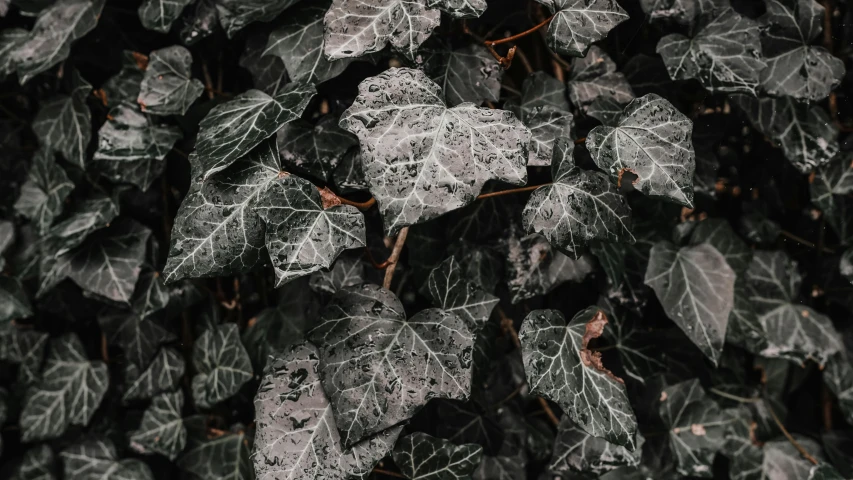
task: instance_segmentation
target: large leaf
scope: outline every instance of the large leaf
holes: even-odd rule
[[[487,180],[494,179],[517,185],[526,182],[525,164],[530,133],[511,113],[464,104],[451,108],[446,107],[440,88],[420,70],[394,68],[360,83],[358,97],[341,118],[341,126],[359,137],[365,175],[380,206],[386,232],[392,234],[403,227],[425,221],[468,204],[474,200]]]
[[[544,295],[563,283],[570,281],[580,282],[590,273],[594,270],[594,263],[590,257],[585,255],[575,260],[555,249],[543,235],[533,234],[519,238],[514,232],[506,240],[507,260],[506,264],[507,280],[512,303],[517,303],[523,300],[539,295]]]
[[[193,79],[191,71],[192,57],[188,49],[181,46],[173,46],[153,51],[150,55],[147,68],[140,86],[140,91],[137,100],[143,111],[155,115],[183,115],[194,101],[202,94],[204,86],[199,80]]]
[[[354,254],[352,255],[341,255],[327,272],[323,271],[316,272],[311,275],[309,284],[312,291],[322,293],[335,294],[340,289],[365,283],[365,264],[361,259],[359,255]]]
[[[195,176],[202,176],[206,181],[213,174],[223,170],[248,153],[263,141],[273,135],[284,125],[299,118],[316,92],[315,87],[309,83],[292,83],[283,88],[273,97],[258,90],[250,90],[232,99],[213,108],[200,123],[195,153],[198,164],[194,166]]]
[[[60,154],[69,162],[81,168],[86,169],[87,147],[91,138],[91,114],[85,100],[92,90],[91,85],[82,78],[75,69],[72,73],[73,85],[70,95],[61,95],[49,99],[43,103],[32,123],[32,128],[44,148],[51,152]]]
[[[276,29],[271,32],[265,48],[261,54],[279,57],[283,61],[288,75],[295,82],[321,83],[340,75],[352,61],[351,59],[329,60],[324,56],[324,38],[323,19],[331,4],[332,0],[321,0],[313,2],[303,2],[288,13]]]
[[[421,432],[416,432],[399,440],[394,447],[393,456],[394,461],[406,478],[413,480],[448,480],[469,478],[480,462],[482,454],[482,446],[471,444],[455,445],[449,441],[436,438]]]
[[[20,329],[7,323],[0,331],[0,360],[19,365],[18,374],[18,380],[24,385],[30,385],[39,380],[44,353],[49,338],[46,333],[39,332],[29,329]]]
[[[72,478],[82,480],[154,480],[154,476],[146,463],[136,459],[126,459],[120,460],[116,449],[111,440],[104,438],[91,438],[71,445],[60,453],[62,461],[65,478]]]
[[[321,118],[315,125],[302,121],[296,121],[285,126],[277,133],[277,144],[282,157],[282,163],[300,173],[304,172],[323,183],[330,181],[333,173],[349,149],[358,145],[357,139],[339,127],[337,116],[329,115]]]
[[[624,74],[618,72],[615,62],[611,59],[603,49],[593,45],[585,57],[573,59],[569,73],[568,88],[570,99],[578,108],[588,111],[595,101],[609,99],[620,105],[624,106],[636,97]]]
[[[232,427],[231,432],[211,431],[207,425],[207,416],[199,415],[185,419],[188,432],[188,443],[186,449],[177,461],[177,465],[183,470],[192,474],[198,478],[225,480],[250,480],[254,478],[252,467],[250,439],[243,428]]]
[[[667,316],[677,324],[697,347],[716,365],[720,359],[725,339],[728,320],[734,304],[734,287],[736,275],[727,262],[725,257],[710,244],[703,243],[695,246],[679,248],[671,243],[663,240],[652,247],[644,283],[654,290]]]
[[[121,104],[110,111],[109,118],[99,131],[98,148],[94,155],[94,160],[99,161],[99,165],[104,165],[108,162],[113,162],[121,166],[116,168],[126,168],[129,162],[148,160],[163,160],[176,141],[182,137],[180,130],[175,127],[157,125],[152,118],[148,117],[129,104]]]
[[[95,27],[106,0],[65,0],[57,2],[41,11],[26,40],[19,44],[14,53],[13,61],[16,65],[20,82],[24,84],[36,75],[49,69],[67,58],[70,52],[72,42],[82,37]]]
[[[535,310],[526,316],[519,332],[526,376],[532,394],[543,396],[557,403],[572,420],[587,433],[633,450],[636,445],[637,422],[627,396],[624,382],[603,365],[600,352],[589,350],[589,341],[601,335],[608,321],[605,313],[597,307],[589,307],[577,313],[568,324],[561,312],[554,310]]]
[[[193,346],[193,364],[197,373],[192,380],[192,393],[195,404],[203,408],[208,408],[236,394],[243,385],[253,377],[253,371],[249,356],[241,342],[238,327],[234,324],[225,324],[210,328],[203,333],[196,341]]]
[[[674,452],[677,471],[682,475],[706,478],[712,478],[711,466],[717,451],[723,444],[727,421],[721,410],[714,400],[708,397],[698,380],[694,379],[668,387],[661,393],[658,411],[668,432],[670,449]]]
[[[106,392],[109,382],[107,366],[102,361],[89,361],[82,343],[76,335],[68,334],[51,340],[48,354],[39,382],[31,388],[24,403],[20,421],[23,441],[45,440],[59,437],[71,425],[87,426]]]
[[[465,320],[470,330],[476,332],[480,330],[488,320],[492,310],[498,304],[499,298],[484,291],[468,281],[457,259],[451,256],[430,272],[427,283],[432,304],[448,312],[453,313]]]
[[[125,369],[125,390],[122,398],[125,402],[133,400],[150,398],[157,394],[171,390],[178,385],[185,372],[185,363],[181,354],[171,348],[163,347],[146,370],[129,362]]]
[[[690,38],[678,33],[666,35],[658,43],[656,52],[661,55],[671,78],[675,80],[697,79],[703,86],[712,91],[749,93],[755,95],[759,80],[759,74],[765,65],[760,54],[759,26],[757,22],[741,15],[730,7],[719,12]]]
[[[194,184],[182,203],[175,217],[168,259],[163,271],[167,282],[172,282],[180,279],[233,274],[250,271],[259,262],[264,246],[264,229],[262,220],[254,211],[253,207],[268,185],[278,177],[280,170],[279,154],[272,140],[263,143],[228,168],[206,181]]]
[[[752,258],[752,251],[749,247],[734,231],[727,220],[716,218],[710,218],[700,222],[694,229],[690,237],[689,243],[694,246],[703,243],[708,243],[721,253],[732,270],[739,274],[745,272]]]
[[[767,0],[766,13],[759,19],[765,28],[761,40],[762,47],[767,59],[767,68],[761,72],[761,86],[768,94],[775,96],[787,96],[805,100],[818,101],[828,96],[831,90],[840,84],[845,72],[844,62],[822,47],[810,45],[821,32],[824,14],[824,6],[812,0]]]
[[[695,155],[691,138],[693,123],[666,100],[656,94],[649,94],[632,101],[625,109],[614,127],[604,126],[595,127],[587,136],[586,144],[596,164],[609,173],[614,182],[621,184],[623,173],[630,172],[637,176],[633,185],[644,194],[656,197],[663,197],[675,203],[689,207],[693,206],[693,191],[692,180],[695,168]]]
[[[30,317],[33,313],[31,305],[27,295],[20,282],[16,279],[12,277],[0,276],[0,322],[5,323],[13,320]]]
[[[797,269],[797,265],[782,251],[771,252],[757,251],[754,255],[746,274],[748,294],[769,343],[768,347],[760,353],[764,356],[787,358],[801,363],[810,358],[822,366],[832,354],[843,349],[838,334],[828,317],[801,303],[798,299],[802,279]]]
[[[824,110],[818,105],[797,102],[789,98],[755,98],[744,95],[733,96],[734,103],[744,111],[754,127],[781,148],[786,158],[802,173],[807,173],[831,161],[839,150],[839,146],[837,138],[838,130]]]
[[[319,373],[319,356],[317,348],[305,342],[272,355],[255,399],[257,426],[255,437],[254,467],[258,480],[268,480],[285,478],[345,480],[351,478],[362,478],[369,474],[375,464],[390,451],[403,427],[393,427],[344,449],[336,426],[331,404],[323,391]]]
[[[455,49],[447,48],[429,51],[426,63],[426,67],[431,79],[441,87],[447,105],[454,106],[467,102],[478,104],[488,101],[499,102],[503,70],[486,48],[478,44],[471,44]]]
[[[627,12],[614,0],[536,0],[549,8],[555,15],[549,25],[547,35],[547,43],[549,47],[559,53],[577,57],[585,56],[592,43],[603,39],[616,26],[629,18]]]
[[[549,462],[549,470],[567,476],[578,473],[592,475],[598,477],[615,469],[626,466],[639,467],[643,441],[642,437],[638,437],[637,448],[632,452],[628,448],[612,444],[603,439],[592,436],[576,426],[568,417],[564,415],[559,424],[553,453]]]
[[[624,242],[633,243],[635,240],[630,230],[631,212],[626,200],[607,179],[606,175],[599,172],[584,170],[575,165],[573,156],[574,146],[571,140],[559,139],[555,144],[551,166],[553,182],[535,190],[525,206],[522,216],[524,228],[529,232],[541,233],[558,249],[576,255],[592,241]]]
[[[238,64],[250,72],[255,88],[273,96],[278,92],[279,88],[283,86],[288,79],[288,73],[281,58],[265,54],[268,38],[271,34],[265,29],[257,29],[250,33],[247,38],[243,53],[240,58]]]
[[[21,186],[21,193],[14,206],[17,213],[31,220],[37,232],[44,234],[49,230],[54,220],[61,212],[65,199],[74,188],[74,183],[70,181],[63,168],[56,164],[52,154],[43,149],[36,152],[32,161],[26,182]]]
[[[195,0],[145,0],[138,10],[138,15],[143,26],[148,29],[163,33],[168,33],[174,21],[179,18],[183,10],[187,5],[191,4]]]
[[[130,434],[130,447],[143,454],[150,453],[159,453],[174,461],[185,446],[187,438],[187,432],[183,422],[181,413],[184,402],[183,392],[179,390],[172,393],[166,393],[156,396],[143,415],[139,428]]]
[[[285,10],[299,2],[299,0],[215,0],[219,21],[230,39],[239,31],[251,23],[260,21],[264,22],[272,20]]]
[[[431,398],[467,399],[470,393],[474,337],[463,320],[454,314],[435,309],[425,309],[407,321],[402,304],[391,292],[374,285],[366,285],[340,290],[322,312],[319,325],[309,332],[308,338],[320,348],[321,370],[324,390],[330,398],[337,426],[345,446],[349,447],[369,436],[410,418]]]

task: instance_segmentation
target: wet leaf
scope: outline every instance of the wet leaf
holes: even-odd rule
[[[192,57],[188,49],[180,46],[173,46],[153,51],[149,57],[148,67],[145,71],[137,101],[144,112],[156,115],[184,115],[192,104],[203,92],[204,86],[199,80],[193,79],[191,71]]]
[[[396,444],[392,455],[395,463],[406,477],[412,480],[448,480],[469,478],[480,462],[482,454],[482,447],[472,444],[455,445],[448,441],[436,438],[421,432],[417,432],[400,439]]]
[[[31,220],[37,232],[44,234],[49,230],[54,220],[62,211],[64,201],[74,188],[74,183],[70,181],[63,168],[55,163],[52,153],[40,149],[33,157],[27,179],[21,188],[21,193],[14,205],[16,212]]]
[[[186,6],[192,3],[195,0],[145,0],[138,10],[139,17],[143,26],[148,29],[163,33],[168,33],[174,21],[178,19]]]
[[[93,158],[99,165],[103,165],[107,162],[128,162],[121,165],[146,160],[155,160],[162,161],[173,146],[183,135],[177,128],[163,125],[157,125],[152,118],[145,115],[129,104],[122,104],[111,110],[109,115],[111,119],[104,124],[99,131],[98,146]]]
[[[459,262],[455,257],[451,256],[430,272],[428,280],[428,287],[432,304],[450,313],[456,314],[465,321],[472,332],[478,332],[488,320],[491,312],[498,303],[499,298],[484,291],[468,281]]]
[[[207,329],[196,341],[193,346],[193,365],[197,373],[192,380],[192,391],[194,403],[203,408],[208,408],[236,394],[245,383],[253,377],[253,371],[249,356],[241,342],[238,327],[234,324],[224,324]]]
[[[248,25],[255,22],[267,22],[275,18],[284,11],[299,2],[299,0],[215,0],[216,10],[218,14],[219,21],[229,38],[233,38],[237,32],[243,29]]]
[[[183,357],[174,349],[167,347],[162,347],[148,368],[139,367],[131,363],[126,364],[125,371],[125,390],[122,398],[126,402],[133,400],[148,399],[160,393],[174,389],[179,383],[185,372],[185,363]]]
[[[452,107],[467,102],[481,104],[485,101],[498,102],[500,98],[501,82],[503,70],[486,48],[478,44],[470,44],[461,48],[453,49],[447,48],[428,51],[425,66],[430,78],[441,87],[447,105]]]
[[[200,478],[214,478],[224,480],[250,480],[254,478],[251,457],[251,439],[241,426],[236,425],[229,431],[211,435],[207,425],[207,416],[198,415],[189,418],[184,421],[188,431],[188,440],[186,449],[176,463],[183,471],[188,472]]]
[[[566,416],[561,419],[558,429],[554,450],[548,468],[553,472],[568,476],[579,473],[594,475],[598,477],[609,472],[624,466],[635,467],[639,466],[643,440],[639,436],[636,450],[632,451],[625,447],[612,444],[601,438],[592,436],[579,428]]]
[[[299,120],[287,125],[280,130],[277,135],[277,144],[284,166],[292,167],[294,172],[305,173],[309,176],[317,179],[322,183],[330,181],[333,173],[349,149],[358,145],[357,139],[338,126],[338,120],[336,116],[324,116],[315,125]]]
[[[84,170],[87,165],[87,148],[91,138],[91,131],[92,127],[91,114],[85,100],[92,90],[91,85],[82,78],[78,71],[74,70],[72,74],[73,86],[70,94],[53,97],[42,103],[38,113],[33,120],[32,128],[43,148],[47,151],[61,155],[66,160]]]
[[[311,274],[309,287],[316,292],[323,293],[333,294],[344,288],[365,283],[365,263],[361,260],[359,255],[341,255],[334,263],[328,272],[320,271]]]
[[[159,453],[173,461],[186,446],[187,432],[182,419],[181,412],[183,408],[184,400],[183,392],[179,390],[173,393],[166,393],[156,396],[144,414],[139,428],[130,434],[130,447],[141,454]]]
[[[627,12],[614,0],[536,0],[544,5],[555,15],[549,25],[546,39],[549,47],[558,53],[578,57],[582,57],[586,55],[591,44],[604,38],[616,26],[629,18]]]
[[[589,109],[596,100],[600,102],[608,99],[620,105],[619,112],[635,97],[634,93],[628,81],[622,73],[618,72],[615,62],[609,57],[605,51],[596,46],[592,46],[586,56],[572,60],[568,83],[569,96],[573,104],[589,113]]]
[[[752,251],[744,241],[738,237],[726,219],[711,218],[702,221],[698,224],[691,234],[689,242],[692,246],[707,243],[724,256],[727,263],[735,273],[740,274],[746,271],[752,258]]]

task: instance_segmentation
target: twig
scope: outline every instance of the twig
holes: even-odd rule
[[[714,394],[727,399],[744,403],[757,403],[763,400],[759,397],[754,397],[750,398],[734,395],[718,389],[713,387],[708,390]]]
[[[504,334],[508,334],[516,348],[521,348],[520,339],[519,341],[518,335],[514,327],[513,321],[509,318],[499,306],[494,309],[500,319],[500,324],[501,330]]]
[[[521,62],[523,67],[524,67],[527,74],[533,74],[534,70],[528,59],[521,49],[516,48],[515,53],[518,57]]]
[[[565,72],[562,66],[556,59],[552,58],[552,65],[555,76],[558,81],[562,83],[565,82],[565,77],[564,72]]]
[[[353,206],[363,211],[369,210],[371,208],[376,204],[376,199],[372,197],[368,200],[364,202],[357,202],[346,199],[342,197],[338,197],[341,203],[344,204]]]
[[[406,240],[409,229],[409,227],[405,227],[400,230],[397,236],[392,252],[388,259],[388,265],[386,268],[383,286],[386,289],[390,289],[392,281],[401,252]]]
[[[537,31],[543,27],[549,24],[551,20],[556,16],[552,14],[552,16],[542,21],[542,22],[528,30],[515,35],[497,40],[490,41],[488,40],[484,43],[488,46],[493,46],[506,43],[513,42],[517,40],[533,33]]]
[[[814,465],[818,465],[818,461],[811,455],[795,440],[782,423],[771,406],[769,401],[764,401],[764,403],[775,422],[789,442],[797,449],[802,456]]]
[[[831,0],[823,0],[822,4],[823,4],[825,12],[824,13],[824,37],[823,42],[826,49],[831,53],[833,53],[832,24],[832,7]]]
[[[409,478],[399,473],[382,469],[378,468],[373,468],[372,473],[376,474],[380,474],[397,478],[401,478],[405,479]]]
[[[574,139],[574,144],[577,145],[584,145],[586,141],[586,137],[581,137],[575,140]]]
[[[556,415],[555,415],[548,404],[546,399],[542,397],[538,397],[538,400],[543,410],[546,414],[552,423],[556,426],[558,426],[560,422]]]
[[[826,384],[822,384],[821,392],[822,402],[822,407],[824,429],[827,431],[831,431],[833,427],[833,416],[832,412],[833,402],[832,397],[829,390],[826,386]]]
[[[528,192],[536,189],[542,186],[550,185],[550,183],[547,184],[527,186],[514,189],[500,191],[487,193],[479,195],[476,199],[479,200],[510,194]]]
[[[782,229],[781,235],[785,237],[803,245],[814,249],[818,249],[819,247],[813,243],[803,238]],[[822,252],[830,254],[834,254],[834,250],[830,248],[826,247],[822,247]]]
[[[109,363],[110,359],[109,359],[107,338],[105,333],[101,333],[101,350],[102,358],[105,363]]]
[[[527,382],[523,381],[508,395],[504,398],[495,404],[492,408],[496,408],[503,405],[519,394],[524,387],[527,386]]]
[[[169,189],[166,171],[161,174],[161,179],[162,199],[164,212],[163,219],[163,227],[164,231],[165,245],[169,245],[172,226],[171,220],[172,216],[170,210],[170,204],[168,199]],[[165,163],[166,159],[163,160]]]
[[[205,89],[207,92],[209,99],[214,99],[214,89],[212,81],[207,65],[207,63],[203,61],[202,64],[202,70],[205,81]]]
[[[374,268],[379,269],[383,269],[387,268],[389,264],[388,260],[381,262],[377,262],[373,256],[371,251],[370,251],[369,247],[365,247],[365,254],[370,262]]]

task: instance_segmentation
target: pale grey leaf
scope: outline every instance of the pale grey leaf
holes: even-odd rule
[[[132,104],[136,102],[140,89],[140,85],[144,75],[145,59],[144,55],[125,49],[122,53],[121,69],[118,73],[108,79],[96,93],[100,100],[107,106],[112,108],[124,103]]]
[[[576,426],[568,416],[564,416],[559,423],[553,452],[548,467],[551,471],[568,476],[578,473],[592,475],[598,477],[621,467],[639,467],[642,450],[643,438],[638,435],[637,447],[633,452],[626,447],[615,445],[601,438],[592,436]]]
[[[198,415],[185,419],[188,432],[188,444],[184,452],[177,461],[177,465],[180,469],[193,475],[197,478],[224,480],[252,480],[254,476],[251,457],[251,438],[247,435],[245,426],[237,424],[231,427],[230,431],[220,432],[211,436],[206,415]]]
[[[472,332],[479,332],[488,320],[494,307],[498,304],[499,298],[484,291],[474,284],[468,281],[462,267],[457,259],[451,256],[430,272],[427,283],[432,304],[448,312],[456,314],[465,321]]]
[[[735,232],[727,220],[719,218],[710,218],[700,222],[691,233],[689,243],[694,246],[703,243],[708,243],[724,256],[727,263],[735,273],[740,274],[746,271],[752,258],[752,251],[749,247]]]
[[[475,18],[481,16],[485,11],[487,7],[487,0],[427,0],[428,7],[436,7],[456,18]]]
[[[122,398],[124,402],[150,398],[159,393],[171,390],[178,386],[185,369],[185,363],[182,355],[172,348],[163,347],[146,370],[131,363],[127,363],[125,369],[125,390]]]
[[[503,74],[503,70],[486,48],[478,44],[470,44],[461,48],[453,49],[445,49],[430,51],[425,66],[432,80],[440,86],[444,94],[447,105],[454,106],[467,102],[481,104],[485,101],[497,102],[500,98],[501,81]]]
[[[184,47],[176,45],[153,51],[150,55],[148,65],[141,83],[139,95],[136,101],[141,107],[144,112],[156,115],[184,115],[191,105],[203,92],[204,86],[199,80],[193,79],[191,69],[192,57],[189,51]]]
[[[21,194],[14,204],[15,212],[31,220],[36,232],[44,234],[49,230],[54,220],[62,211],[63,204],[68,195],[74,188],[74,183],[70,181],[64,169],[56,163],[52,154],[42,148],[34,154],[26,182],[21,187]]]
[[[15,53],[22,43],[28,39],[28,32],[21,28],[7,28],[0,31],[0,79],[5,79],[7,75],[14,73],[16,68],[15,60]]]
[[[76,205],[71,216],[51,228],[45,239],[47,246],[45,250],[56,256],[63,255],[81,244],[92,233],[108,226],[119,214],[119,206],[116,199],[106,196],[96,195]]]
[[[203,408],[208,408],[236,394],[243,385],[253,377],[253,371],[249,356],[241,342],[238,328],[236,324],[230,323],[209,328],[199,337],[193,345],[193,364],[197,373],[192,380],[192,393],[195,404]]]
[[[523,116],[524,112],[531,112],[538,107],[548,106],[561,111],[568,111],[570,106],[566,96],[566,84],[558,80],[552,76],[542,71],[537,71],[527,77],[522,86],[522,95],[520,99],[511,99],[506,102],[506,107],[512,111],[520,118]]]
[[[357,139],[338,126],[338,118],[332,114],[322,117],[313,125],[300,119],[285,126],[277,133],[277,143],[283,164],[287,167],[292,167],[296,173],[304,173],[319,180],[323,183],[330,181],[334,171],[350,148],[358,145]]]
[[[130,433],[129,439],[131,449],[143,454],[158,453],[163,455],[174,461],[186,445],[187,431],[183,423],[182,412],[184,401],[183,391],[179,390],[175,392],[161,394],[153,398],[151,405],[146,409],[138,429]]]
[[[627,12],[614,0],[536,0],[541,4],[546,5],[555,16],[549,25],[546,39],[549,47],[559,53],[576,57],[581,57],[585,56],[592,43],[603,39],[615,27],[629,18]]]
[[[482,456],[482,447],[474,444],[455,445],[449,441],[433,437],[423,432],[416,432],[399,440],[395,446],[392,455],[395,463],[409,480],[461,480],[470,479],[472,474],[479,464]]]
[[[43,148],[53,153],[61,154],[66,160],[82,169],[86,169],[87,147],[91,138],[91,114],[85,100],[92,90],[91,85],[82,78],[77,70],[72,70],[73,86],[70,94],[53,97],[44,102],[33,120],[32,128]]]
[[[813,464],[802,456],[797,448],[786,439],[782,438],[765,443],[763,448],[764,456],[761,466],[763,478],[770,480],[788,480],[811,479],[810,474]],[[811,439],[795,434],[794,441],[821,463],[825,461],[820,444]]]
[[[168,33],[174,21],[179,18],[184,8],[195,0],[145,0],[138,10],[138,15],[143,26],[148,29],[163,33]]]
[[[547,106],[537,108],[522,117],[523,124],[530,129],[531,137],[529,148],[528,166],[547,166],[551,164],[556,142],[562,139],[571,139],[571,131],[574,123],[572,114],[567,111],[557,110]]]
[[[114,444],[109,439],[94,437],[75,443],[63,450],[60,454],[62,461],[65,478],[72,478],[77,480],[154,480],[154,476],[146,463],[136,459],[120,459]]]

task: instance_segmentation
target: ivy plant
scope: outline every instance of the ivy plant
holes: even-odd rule
[[[0,0],[0,478],[58,480],[222,479],[227,480],[607,480],[674,479],[790,480],[853,479],[853,76],[853,3],[834,0]]]

